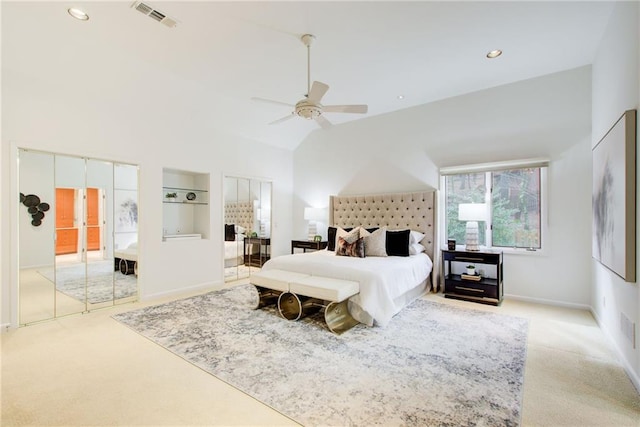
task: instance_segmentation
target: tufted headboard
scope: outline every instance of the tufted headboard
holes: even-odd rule
[[[434,257],[436,249],[436,191],[408,193],[355,196],[330,196],[329,217],[329,223],[334,226],[347,227],[355,227],[360,225],[366,227],[386,226],[390,229],[410,229],[419,231],[425,234],[425,238],[420,242],[426,247],[426,252],[436,265],[436,261]]]
[[[246,202],[226,202],[224,208],[224,218],[225,224],[235,224],[243,227],[248,231],[253,230],[254,224],[254,216],[253,201],[248,201]]]

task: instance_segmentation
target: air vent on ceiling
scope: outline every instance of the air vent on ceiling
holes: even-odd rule
[[[172,28],[177,25],[177,20],[171,18],[165,15],[165,14],[142,2],[135,2],[132,7],[144,14],[161,23],[167,26]]]

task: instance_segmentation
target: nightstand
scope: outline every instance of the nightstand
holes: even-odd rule
[[[270,259],[270,254],[271,250],[270,245],[270,238],[246,237],[244,240],[244,261],[245,265],[257,267],[262,267],[263,264]],[[247,254],[247,249],[249,245],[258,245],[259,247],[257,252],[251,248]]]
[[[291,240],[291,253],[293,254],[295,249],[303,249],[303,252],[306,252],[308,250],[321,250],[326,248],[329,242],[325,241],[320,241],[320,242],[305,240]]]
[[[503,252],[490,250],[480,251],[442,250],[442,271],[444,283],[444,294],[446,298],[452,298],[494,305],[499,305],[503,298]],[[475,276],[468,276],[464,275],[464,269],[467,264],[473,264],[481,273],[477,281]]]

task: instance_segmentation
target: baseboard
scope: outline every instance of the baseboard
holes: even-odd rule
[[[615,340],[604,326],[600,319],[595,311],[591,306],[590,311],[596,322],[616,353],[620,362],[635,388],[639,395],[640,393],[640,376],[634,371],[632,367],[623,356],[623,353],[617,344]]]
[[[224,282],[218,281],[214,281],[212,282],[206,282],[195,285],[189,287],[183,288],[162,292],[146,295],[140,297],[140,301],[144,302],[171,297],[177,297],[191,293],[199,291],[212,290],[220,288],[224,285]]]
[[[5,333],[7,332],[12,328],[10,323],[2,323],[4,324],[0,324],[0,335],[1,333]]]
[[[580,304],[539,298],[528,297],[515,295],[505,294],[503,298],[514,300],[533,303],[574,309],[585,310],[589,311],[591,308],[588,304]]]

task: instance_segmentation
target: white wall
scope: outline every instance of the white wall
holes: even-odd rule
[[[597,52],[593,65],[593,130],[592,145],[595,145],[626,110],[639,108],[640,92],[640,48],[638,40],[640,39],[640,8],[638,2],[624,2],[616,4],[608,26]],[[636,387],[640,390],[640,291],[637,283],[626,282],[594,260],[591,262],[593,273],[591,303],[592,309],[602,328],[612,339],[635,383]],[[636,347],[635,350],[620,332],[620,313],[623,313],[636,324]],[[640,218],[640,209],[637,204],[637,218]],[[638,242],[639,228],[635,238]]]
[[[93,93],[90,86],[78,91],[71,80],[52,85],[33,76],[19,75],[3,67],[2,78],[2,194],[10,194],[11,213],[1,217],[2,237],[2,324],[16,321],[17,288],[16,267],[17,216],[16,147],[22,147],[124,162],[140,165],[139,222],[139,281],[142,299],[199,287],[223,283],[222,178],[224,174],[260,177],[273,181],[273,201],[272,254],[277,255],[289,252],[291,233],[292,153],[248,140],[223,134],[215,130],[215,119],[207,110],[193,107],[191,90],[201,90],[178,80],[169,81],[162,94],[145,87],[121,92],[115,90],[110,94]],[[189,170],[210,174],[210,240],[162,243],[162,180],[164,167],[179,170]]]
[[[439,186],[438,167],[533,157],[547,157],[551,159],[549,191],[549,224],[545,254],[505,255],[505,294],[538,301],[551,301],[572,306],[587,307],[589,302],[589,273],[582,268],[590,260],[590,216],[585,214],[576,215],[576,211],[590,212],[591,200],[589,186],[583,183],[590,183],[590,131],[591,71],[589,66],[577,69],[486,90],[380,116],[373,117],[313,133],[296,149],[294,157],[294,199],[295,237],[306,237],[306,223],[303,219],[304,206],[327,207],[329,194],[344,194],[399,192],[419,190]],[[536,142],[522,149],[518,142]]]

